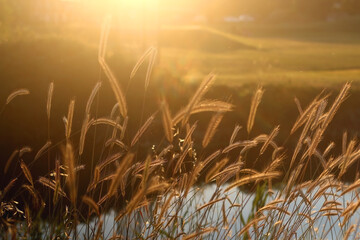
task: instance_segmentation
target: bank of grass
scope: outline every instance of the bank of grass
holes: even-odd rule
[[[219,84],[240,85],[251,82],[260,82],[264,84],[276,82],[284,84],[302,84],[328,87],[329,85],[336,84],[346,81],[358,81],[360,65],[360,36],[357,30],[359,22],[356,18],[351,20],[327,23],[285,24],[287,23],[269,24],[250,23],[221,25],[216,28],[199,26],[177,27],[166,27],[164,31],[172,32],[175,34],[169,34],[168,39],[164,40],[160,62],[161,69],[168,69],[173,72],[173,65],[183,69],[182,74],[174,72],[180,78],[193,81],[199,79],[199,75],[215,70],[218,74]],[[186,31],[189,36],[195,35],[199,31],[209,39],[222,37],[223,41],[221,46],[214,44],[210,46],[205,44],[200,49],[193,46],[181,47],[184,43],[178,47],[168,47],[168,42],[178,42],[177,29],[184,35]]]
[[[110,34],[108,55],[115,57],[121,55],[122,61],[126,63],[134,61],[135,57],[129,60],[129,53],[134,51],[134,44],[138,46],[137,53],[141,53],[138,49],[147,45],[158,45],[159,53],[157,63],[161,73],[168,72],[171,76],[186,82],[199,82],[202,76],[212,71],[216,71],[218,78],[217,83],[231,86],[254,82],[265,84],[271,83],[309,85],[320,87],[327,87],[337,85],[346,81],[358,81],[360,68],[360,35],[357,30],[360,25],[359,17],[353,17],[347,19],[330,22],[284,23],[242,23],[195,26],[173,26],[159,25],[159,32],[148,30],[142,40],[133,30],[119,28],[115,25]],[[36,48],[42,49],[55,56],[58,54],[62,57],[60,50],[65,44],[76,46],[89,52],[96,48],[100,26],[93,24],[91,28],[69,24],[64,26],[32,26],[6,31],[8,36],[2,43],[3,48],[16,52],[32,44]],[[25,54],[26,59],[21,60],[23,65],[34,64],[30,57]],[[83,63],[76,63],[85,67],[90,64],[82,59]],[[130,73],[123,71],[119,75],[124,78]],[[114,72],[120,72],[116,59]],[[73,50],[63,48],[65,52],[69,51],[77,55]],[[49,52],[49,44],[54,46]],[[2,75],[7,72],[3,67]],[[1,51],[6,56],[10,56],[5,52]],[[4,62],[10,62],[4,57]],[[89,74],[88,78],[93,79]],[[75,62],[71,65],[76,66]]]

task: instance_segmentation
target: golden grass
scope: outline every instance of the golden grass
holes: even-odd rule
[[[54,84],[52,81],[49,86],[47,100],[47,102],[46,109],[48,121],[50,119],[51,113],[51,109],[53,94],[54,88]]]
[[[133,68],[130,74],[130,79],[133,79],[138,70],[143,63],[146,59],[147,57],[151,56],[151,58],[153,58],[152,55],[156,55],[153,53],[157,51],[156,50],[154,47],[150,47],[150,48],[146,50],[136,63]],[[149,64],[151,63],[149,60]]]
[[[141,127],[136,133],[131,142],[131,146],[133,146],[138,142],[140,138],[149,127],[155,118],[156,113],[155,113],[149,117]]]
[[[26,165],[23,160],[21,160],[20,165],[21,168],[26,178],[32,186],[34,186],[33,179],[30,171]]]
[[[236,137],[238,133],[242,127],[238,125],[236,125],[230,138],[229,144],[230,146],[233,142],[234,143]]]
[[[267,139],[260,150],[260,154],[263,154],[271,142],[277,135],[279,132],[280,127],[278,126],[273,129],[273,130],[267,138]]]
[[[22,147],[19,151],[19,157],[21,158],[25,153],[29,153],[32,152],[32,148],[28,146],[26,146]]]
[[[150,82],[150,79],[153,67],[155,63],[157,54],[157,50],[154,48],[151,53],[149,62],[146,75],[145,82],[145,89],[146,91],[148,87]]]
[[[52,143],[50,140],[46,142],[39,150],[36,154],[34,158],[34,160],[36,160],[41,157],[44,153],[52,144]]]
[[[100,212],[99,207],[92,198],[87,196],[83,196],[82,201],[88,205],[98,216],[100,216]]]
[[[100,59],[99,57],[99,62],[105,74],[109,81],[114,93],[118,103],[118,107],[120,112],[125,119],[127,116],[127,108],[126,99],[120,86],[116,78],[105,61],[105,60],[102,56]]]
[[[190,115],[192,112],[193,108],[197,105],[208,90],[211,85],[214,81],[215,79],[215,75],[213,74],[209,74],[201,83],[199,87],[191,99],[186,107],[185,113],[183,118],[182,121],[182,126],[183,126],[188,122]]]
[[[232,111],[234,106],[231,104],[225,102],[214,100],[202,100],[204,101],[200,101],[197,105],[193,107],[190,113],[191,114],[199,113],[204,112],[227,112]],[[185,118],[186,114],[186,108],[181,110],[175,115],[175,116],[172,121],[173,121],[173,125],[176,125]]]
[[[130,153],[129,154],[125,156],[122,160],[120,164],[117,168],[116,172],[112,179],[112,181],[107,194],[109,197],[115,194],[122,178],[128,166],[132,163],[134,156],[134,154]]]
[[[210,121],[208,127],[206,131],[202,142],[202,146],[205,148],[209,144],[213,137],[223,117],[223,113],[219,112],[214,115],[213,116]]]
[[[89,97],[86,105],[86,109],[85,112],[86,114],[90,114],[91,108],[93,102],[95,97],[99,91],[102,85],[102,82],[97,82],[97,83],[93,89]]]
[[[259,87],[255,93],[255,94],[253,97],[251,105],[250,110],[249,116],[247,124],[247,132],[250,133],[254,124],[255,117],[257,110],[258,107],[261,101],[261,99],[263,95],[264,91],[262,87]]]
[[[34,213],[44,211],[44,205],[49,206],[49,230],[46,237],[53,238],[60,232],[65,239],[80,237],[77,226],[80,220],[85,221],[86,239],[101,239],[110,238],[105,231],[109,210],[115,211],[111,233],[113,239],[132,239],[141,237],[145,239],[201,239],[207,237],[217,239],[235,238],[256,239],[323,238],[330,230],[336,237],[347,239],[359,233],[352,221],[358,214],[360,203],[358,192],[360,185],[358,177],[350,184],[339,181],[360,157],[360,150],[357,140],[348,140],[347,132],[343,135],[342,152],[337,156],[332,153],[335,143],[326,138],[326,145],[321,145],[326,130],[340,106],[349,94],[350,84],[345,85],[329,108],[328,95],[320,94],[306,108],[302,108],[299,99],[295,100],[300,115],[290,131],[289,137],[295,137],[295,132],[301,129],[295,147],[281,146],[277,141],[281,126],[275,126],[270,133],[249,137],[256,124],[255,120],[264,91],[261,86],[256,90],[251,103],[246,130],[248,138],[241,139],[241,126],[237,124],[225,144],[220,144],[216,134],[225,113],[235,110],[233,105],[224,101],[206,99],[205,95],[215,79],[214,73],[206,76],[185,107],[172,116],[171,107],[164,99],[156,110],[131,137],[127,130],[130,120],[125,97],[117,80],[105,60],[106,46],[110,28],[110,18],[106,18],[101,36],[98,59],[117,101],[109,117],[93,117],[92,104],[101,89],[101,81],[95,85],[86,104],[84,120],[81,129],[72,129],[76,101],[70,100],[65,124],[65,139],[61,159],[52,159],[49,153],[48,158],[55,166],[53,170],[34,181],[31,171],[32,162],[27,161],[31,147],[23,147],[14,151],[5,164],[4,173],[8,175],[10,166],[17,161],[22,173],[20,178],[12,176],[10,181],[0,194],[1,206],[0,217],[6,228],[2,228],[7,236],[17,236],[17,224],[23,222],[14,218],[7,219],[3,212],[17,216],[26,216],[25,236],[29,236],[40,217]],[[87,148],[86,143],[88,128],[102,124],[109,128],[100,156],[94,155],[94,148]],[[130,75],[131,80],[145,60],[149,58],[144,90],[148,89],[156,55],[156,48],[149,48],[135,65]],[[151,149],[144,153],[135,150],[150,144],[139,141],[144,138],[151,141],[147,134],[150,127],[157,126],[156,122],[162,122],[163,140],[151,142]],[[31,196],[32,203],[25,201],[23,212],[10,194],[16,184],[22,178],[20,196],[24,192]],[[205,131],[201,132],[201,127],[193,114],[203,112],[213,112]],[[311,161],[318,161],[320,174],[303,183],[305,172],[310,167]],[[41,161],[44,154],[53,145],[49,136],[46,143],[35,153],[34,161]],[[46,108],[49,121],[54,84],[50,83]],[[6,104],[10,103],[15,97],[29,93],[24,88],[9,95]],[[91,175],[81,180],[82,175],[77,173],[82,169],[91,170]],[[324,222],[330,229],[315,230],[314,226]],[[264,161],[260,170],[249,167],[257,161]],[[95,163],[90,165],[85,156],[91,152]],[[55,194],[44,195],[40,187],[50,189]],[[214,187],[210,195],[199,195],[209,187]],[[245,216],[246,208],[249,203],[252,207],[249,214]],[[276,178],[282,183],[275,188],[273,184]],[[313,213],[313,206],[320,204],[320,209]],[[343,196],[349,197],[349,204],[344,201]],[[84,186],[79,184],[84,180],[89,184]],[[85,204],[87,215],[81,212]],[[251,189],[247,195],[242,189]],[[208,184],[214,180],[217,184]],[[156,115],[160,110],[161,116]]]
[[[9,192],[10,188],[11,190],[17,180],[17,178],[15,178],[11,180],[6,186],[3,190],[0,198],[2,199],[8,192]]]
[[[31,92],[27,89],[19,89],[17,90],[16,90],[9,95],[6,100],[6,105],[8,105],[12,100],[18,96],[25,95],[31,94],[29,93]]]
[[[63,149],[63,153],[64,165],[66,166],[67,170],[67,178],[66,180],[69,191],[70,198],[71,202],[74,206],[76,206],[77,198],[77,183],[75,167],[75,158],[72,145],[70,143],[66,143],[65,147]]]
[[[4,174],[6,174],[10,166],[10,165],[15,157],[16,157],[17,154],[19,154],[19,150],[17,149],[15,150],[14,150],[8,159],[5,165],[4,170]]]
[[[226,192],[236,187],[240,187],[241,186],[255,181],[264,180],[275,178],[276,178],[282,175],[281,174],[280,172],[269,172],[265,173],[257,173],[247,177],[245,177],[241,179],[234,182],[228,186],[225,190]]]
[[[166,103],[165,99],[164,99],[161,105],[162,119],[163,126],[164,128],[164,132],[167,139],[171,144],[173,140],[172,120],[172,119],[168,104]]]
[[[75,100],[71,100],[69,105],[67,118],[66,119],[66,124],[65,135],[68,142],[71,135],[73,119],[74,110],[75,104]]]
[[[51,189],[55,192],[58,192],[60,194],[64,197],[68,196],[66,194],[63,190],[59,189],[58,188],[56,185],[53,181],[49,179],[44,177],[40,177],[38,180],[38,182],[47,187]]]

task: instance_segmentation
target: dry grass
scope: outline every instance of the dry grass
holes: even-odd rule
[[[30,91],[27,89],[19,89],[13,92],[7,97],[6,101],[6,105],[10,103],[13,99],[17,97],[17,96],[26,95],[30,94]]]
[[[247,131],[249,134],[253,126],[256,113],[259,105],[261,101],[261,99],[263,95],[264,91],[262,88],[263,87],[259,87],[255,93],[252,100],[249,116],[247,124]]]
[[[263,134],[247,139],[240,139],[241,125],[236,125],[226,146],[217,143],[217,131],[221,131],[220,125],[225,113],[233,110],[234,105],[222,101],[205,99],[206,93],[215,79],[213,73],[206,77],[186,106],[171,117],[172,108],[163,100],[159,107],[131,137],[127,131],[129,118],[126,100],[118,82],[105,61],[106,44],[109,30],[109,23],[105,23],[99,50],[99,62],[108,79],[116,98],[117,103],[109,117],[97,117],[92,111],[92,102],[100,90],[101,83],[96,84],[87,103],[82,128],[72,130],[75,107],[75,100],[70,101],[66,122],[65,139],[61,159],[50,159],[56,166],[45,176],[40,176],[36,182],[31,173],[31,167],[22,160],[24,153],[29,152],[31,148],[16,149],[6,163],[4,173],[16,159],[23,176],[14,177],[0,193],[1,207],[0,212],[2,237],[29,238],[41,232],[45,238],[82,239],[228,239],[236,238],[253,239],[292,239],[355,238],[358,234],[360,200],[358,192],[360,185],[358,177],[351,185],[340,180],[360,158],[359,144],[356,139],[348,141],[345,133],[343,139],[343,152],[337,156],[332,151],[334,144],[331,139],[324,149],[320,144],[323,140],[324,133],[342,103],[348,95],[350,84],[346,84],[328,109],[329,96],[319,96],[304,109],[296,99],[299,115],[289,135],[298,140],[294,149],[284,147],[276,142],[281,127],[275,126],[269,135]],[[82,156],[87,152],[93,152],[93,148],[86,148],[87,130],[98,125],[104,125],[110,130],[102,154],[96,162],[87,186],[80,185],[81,175],[77,173],[84,168]],[[157,121],[162,122],[165,141],[151,142],[155,147],[144,154],[137,151],[148,129]],[[253,97],[246,129],[248,137],[254,126],[256,115],[264,90],[258,87]],[[152,47],[141,58],[135,66],[129,78],[133,78],[141,64],[150,56],[145,82],[145,90],[149,85],[151,72],[155,62],[156,50]],[[194,114],[212,111],[213,117],[209,120],[206,132],[199,134],[198,122]],[[303,181],[305,172],[314,160],[322,167],[320,173],[307,182]],[[246,161],[256,161],[263,158],[269,159],[260,171],[246,167]],[[42,161],[41,157],[52,145],[50,138],[35,154],[34,161]],[[54,84],[50,83],[47,104],[47,116],[49,120]],[[18,90],[8,97],[7,104],[17,96],[28,93],[24,90]],[[21,180],[22,188],[15,194],[9,194],[15,183]],[[44,210],[45,205],[49,206],[49,213],[44,220],[36,213]],[[16,200],[22,195],[24,200],[29,193],[32,200],[20,205]],[[205,151],[211,142],[218,149],[210,153]],[[273,190],[272,185],[276,178],[282,183]],[[249,159],[249,151],[256,152],[257,159]],[[55,194],[47,194],[40,190],[43,186]],[[285,160],[290,160],[290,166],[286,166]],[[196,135],[204,136],[198,144],[199,139]],[[78,147],[73,142],[75,138],[79,143]],[[300,135],[296,136],[295,132],[301,129]],[[85,162],[85,168],[90,166],[89,162]],[[80,131],[79,140],[75,133]],[[246,194],[245,188],[252,190]],[[26,216],[26,225],[22,224]]]

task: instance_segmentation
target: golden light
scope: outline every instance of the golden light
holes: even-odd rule
[[[88,1],[82,0],[83,9],[87,9],[88,13],[88,17],[98,17],[102,18],[103,16],[108,14],[112,15],[115,22],[112,23],[127,28],[131,28],[142,23],[146,23],[146,25],[150,25],[158,19],[159,11],[159,0],[90,0]]]
[[[86,2],[86,4],[91,5],[95,7],[100,10],[103,9],[114,12],[116,11],[127,12],[138,11],[139,13],[143,10],[152,11],[155,9],[158,9],[159,0],[93,0],[89,2]]]

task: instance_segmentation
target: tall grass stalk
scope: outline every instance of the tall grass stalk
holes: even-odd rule
[[[360,159],[360,149],[357,139],[348,140],[347,134],[343,134],[342,153],[333,152],[335,143],[329,138],[323,146],[325,133],[341,104],[348,96],[351,84],[346,83],[331,105],[328,95],[320,94],[305,108],[296,100],[299,115],[288,135],[296,140],[294,146],[283,146],[277,142],[281,127],[274,126],[270,133],[249,137],[256,125],[256,115],[265,90],[261,87],[256,90],[251,103],[246,130],[248,137],[244,137],[239,123],[224,142],[219,142],[216,132],[223,131],[220,123],[226,118],[224,114],[234,110],[233,104],[205,97],[215,78],[214,73],[206,76],[185,106],[177,112],[164,100],[160,103],[157,110],[131,135],[127,129],[132,126],[127,103],[119,83],[106,61],[106,47],[110,29],[110,20],[106,19],[101,36],[98,59],[115,96],[116,102],[109,116],[100,116],[93,113],[92,103],[101,90],[101,81],[96,84],[88,100],[81,129],[75,128],[75,101],[71,99],[65,119],[65,140],[60,157],[52,159],[57,150],[51,147],[57,145],[50,138],[50,128],[44,145],[34,153],[34,161],[42,161],[43,154],[48,152],[49,172],[43,176],[34,176],[30,164],[26,160],[32,149],[26,146],[17,148],[6,161],[3,173],[9,175],[9,167],[16,167],[20,170],[18,176],[11,176],[9,182],[0,193],[1,237],[26,238],[37,236],[52,239],[82,238],[87,239],[226,239],[284,239],[303,238],[310,239],[337,238],[352,239],[359,235],[360,203],[357,191],[360,186],[358,175],[351,184],[341,180]],[[155,61],[156,51],[151,47],[136,64],[130,76],[131,80],[146,58],[150,58],[145,78],[145,93],[151,84],[150,77]],[[95,156],[95,146],[88,147],[87,141],[89,128],[106,126],[100,154]],[[54,84],[50,83],[46,109],[49,124]],[[317,165],[317,174],[306,180],[305,175],[312,165]],[[17,96],[29,93],[24,89],[7,97],[7,105]],[[164,134],[159,141],[148,133],[153,129]],[[214,116],[208,120],[196,117],[203,112],[211,112]],[[250,168],[255,161],[261,161],[260,169]],[[90,154],[94,161],[91,165],[84,157]],[[14,190],[15,184],[20,184],[20,190]],[[49,214],[44,214],[45,206],[49,208]],[[85,178],[81,171],[90,172]],[[94,143],[101,140],[94,136]]]

